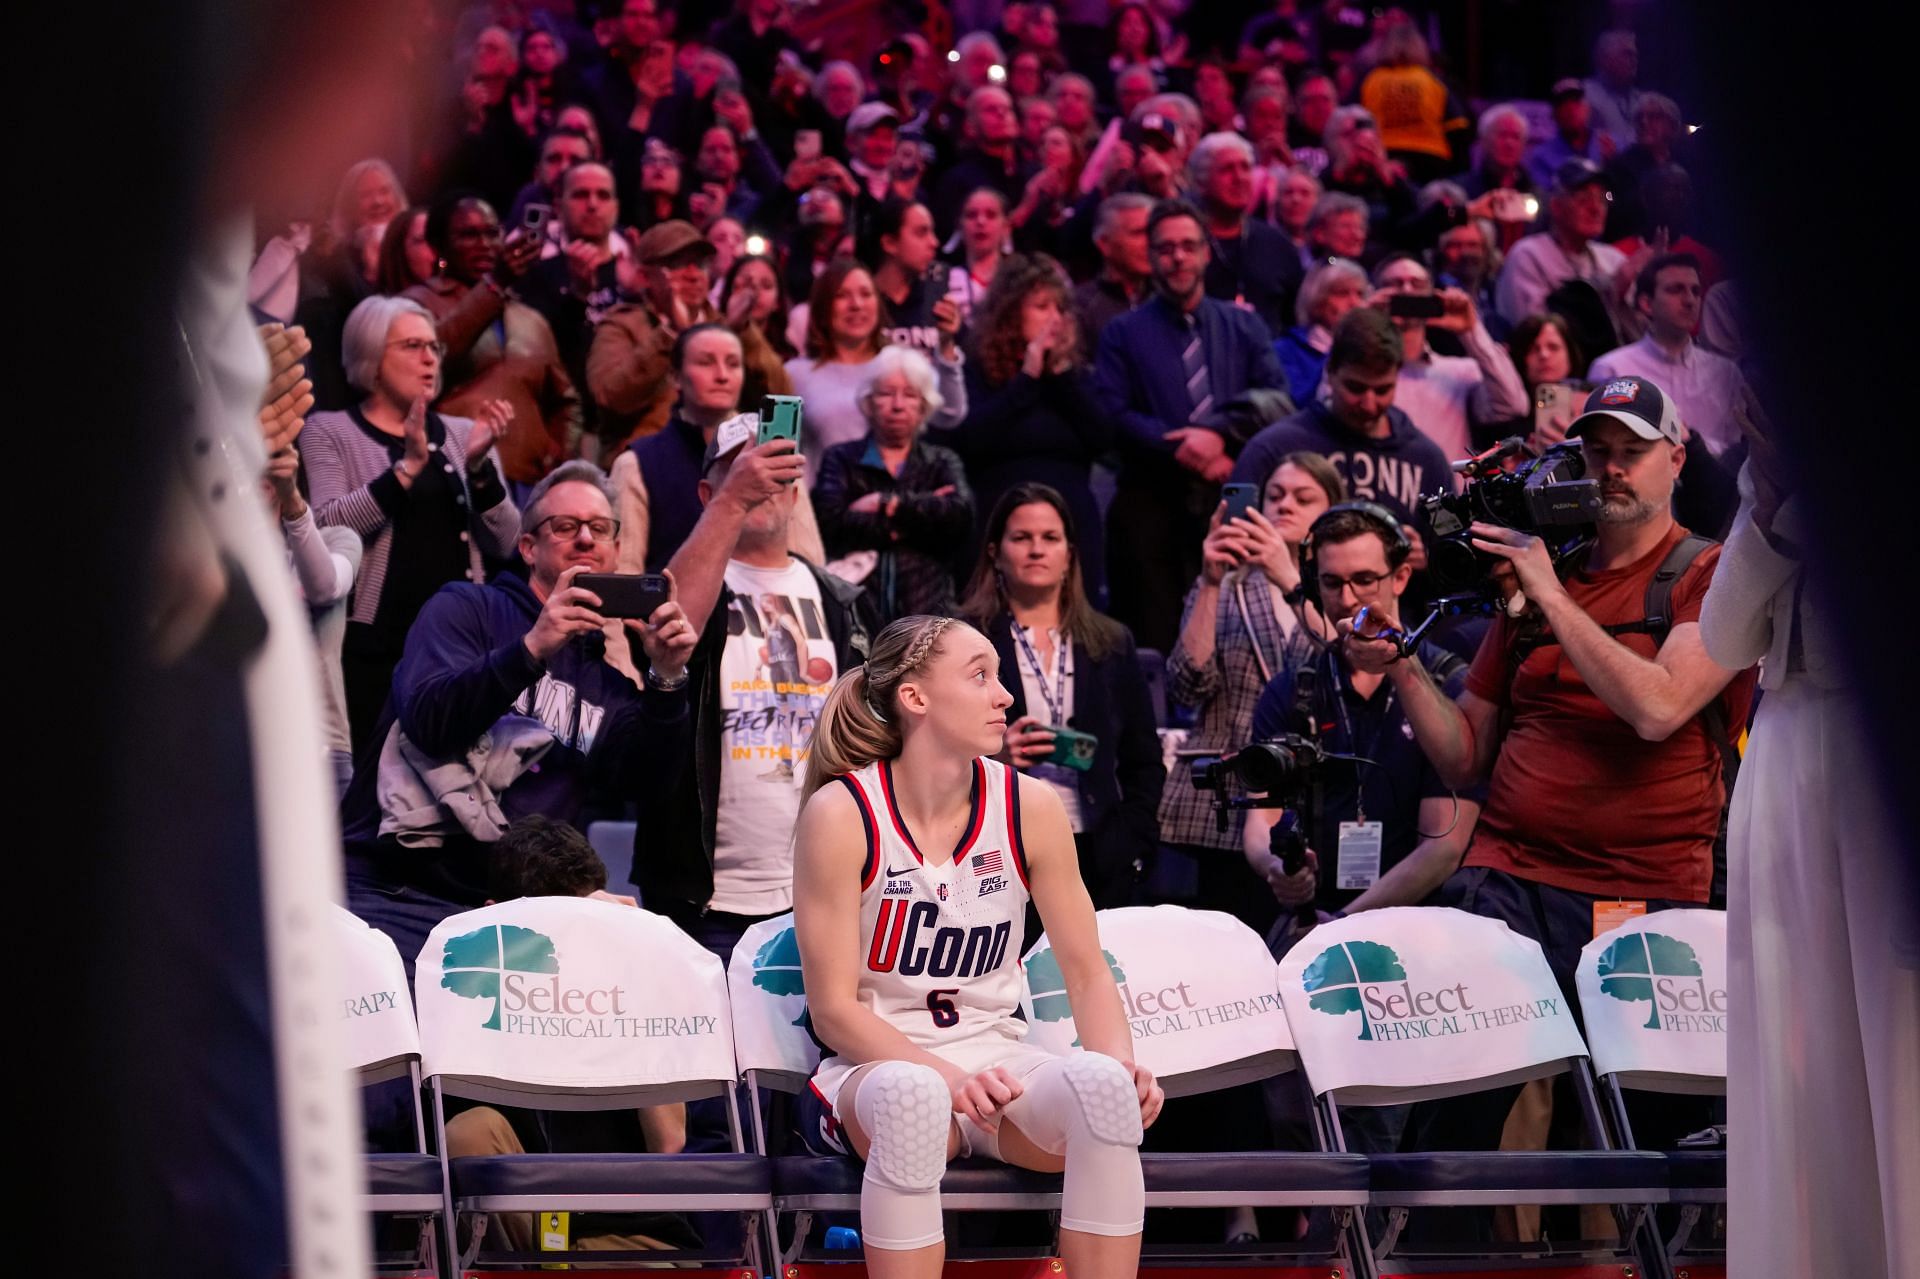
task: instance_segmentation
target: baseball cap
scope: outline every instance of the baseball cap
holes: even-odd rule
[[[1147,144],[1178,149],[1182,134],[1178,122],[1170,115],[1159,112],[1147,112],[1125,126],[1122,135],[1124,139],[1135,146]]]
[[[1685,434],[1670,398],[1651,380],[1636,376],[1624,376],[1609,380],[1589,394],[1581,414],[1568,428],[1568,437],[1575,437],[1599,420],[1606,419],[1620,422],[1644,440],[1663,440],[1678,445],[1685,444]]]
[[[900,122],[898,113],[884,102],[871,101],[860,104],[848,115],[845,131],[848,136],[864,134],[883,124],[897,128]]]
[[[733,453],[743,445],[750,443],[757,434],[759,425],[759,416],[757,412],[746,412],[727,419],[720,424],[703,454],[701,473],[703,477],[715,463]]]
[[[1549,100],[1556,103],[1567,99],[1584,96],[1584,83],[1577,77],[1565,77],[1553,82]]]
[[[639,259],[645,265],[659,265],[688,254],[689,250],[697,250],[707,256],[713,256],[718,250],[690,222],[678,219],[671,219],[657,224],[645,231],[638,239],[634,247]]]
[[[1612,188],[1611,181],[1603,170],[1591,160],[1584,157],[1573,157],[1561,163],[1555,172],[1552,190],[1557,193],[1572,192],[1596,183],[1605,186],[1610,192]]]

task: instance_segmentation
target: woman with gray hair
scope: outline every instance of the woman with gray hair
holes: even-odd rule
[[[301,435],[312,505],[320,526],[346,526],[360,535],[364,550],[360,577],[355,586],[341,653],[354,755],[359,755],[384,703],[409,628],[425,600],[450,580],[485,581],[486,558],[504,559],[515,547],[519,520],[492,449],[512,421],[512,408],[501,400],[481,404],[474,419],[441,417],[427,407],[440,390],[443,353],[430,313],[411,298],[373,296],[361,302],[349,316],[342,338],[346,380],[366,397],[348,411],[313,413]]]
[[[1365,301],[1371,288],[1366,271],[1356,262],[1346,258],[1332,258],[1313,269],[1304,279],[1295,304],[1296,325],[1275,341],[1275,351],[1288,380],[1288,390],[1295,404],[1303,407],[1315,398],[1322,380],[1333,331],[1346,314]]]
[[[890,345],[870,362],[870,373],[857,394],[857,403],[869,426],[867,437],[834,445],[825,452],[813,498],[826,549],[842,576],[864,582],[883,622],[918,613],[951,614],[955,605],[954,563],[966,546],[975,512],[960,455],[922,440],[923,427],[943,403],[932,364],[915,349]]]

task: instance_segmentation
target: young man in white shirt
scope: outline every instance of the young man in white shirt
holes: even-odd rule
[[[1383,260],[1373,271],[1374,305],[1388,311],[1391,322],[1401,337],[1404,358],[1395,402],[1452,462],[1474,453],[1471,428],[1525,417],[1530,410],[1525,386],[1506,348],[1492,338],[1470,296],[1458,288],[1442,289],[1437,295],[1445,311],[1433,320],[1391,315],[1394,296],[1435,296],[1432,277],[1426,266],[1410,254],[1395,254]],[[1468,355],[1447,356],[1434,353],[1428,341],[1429,328],[1457,333]]]
[[[1671,253],[1656,258],[1640,271],[1635,284],[1635,306],[1647,322],[1647,332],[1640,340],[1602,355],[1592,363],[1588,379],[1597,384],[1624,376],[1638,376],[1657,382],[1673,402],[1683,425],[1698,435],[1717,459],[1742,439],[1742,432],[1733,415],[1734,405],[1745,387],[1744,377],[1735,361],[1696,345],[1692,336],[1700,321],[1703,293],[1700,264],[1691,253]]]

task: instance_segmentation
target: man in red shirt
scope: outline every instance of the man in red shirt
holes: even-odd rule
[[[1539,538],[1492,524],[1474,524],[1475,546],[1510,563],[1527,605],[1520,618],[1498,615],[1477,654],[1457,702],[1446,697],[1416,659],[1399,660],[1396,648],[1343,630],[1355,666],[1385,670],[1398,690],[1414,733],[1442,780],[1457,789],[1487,781],[1489,797],[1463,864],[1440,889],[1441,902],[1493,918],[1538,941],[1568,992],[1579,953],[1617,901],[1649,910],[1707,903],[1713,871],[1713,848],[1726,795],[1721,736],[1744,723],[1753,681],[1717,665],[1707,656],[1696,621],[1721,548],[1701,550],[1672,585],[1664,638],[1622,628],[1646,621],[1648,586],[1687,532],[1672,519],[1671,499],[1685,456],[1685,434],[1667,397],[1648,379],[1621,376],[1595,390],[1568,433],[1580,439],[1589,477],[1600,481],[1603,501],[1594,544],[1562,581]]]

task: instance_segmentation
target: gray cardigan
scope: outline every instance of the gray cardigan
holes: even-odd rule
[[[346,526],[360,534],[365,548],[348,616],[353,623],[371,623],[378,612],[392,540],[392,526],[375,488],[376,482],[398,486],[391,477],[393,461],[384,447],[366,435],[347,412],[318,412],[309,417],[298,441],[310,486],[309,500],[320,526]],[[520,515],[510,495],[486,511],[472,512],[468,579],[484,584],[483,554],[505,558],[518,541]],[[446,456],[442,463],[451,468],[472,501],[466,470],[466,442],[473,425],[472,419],[443,416]],[[497,452],[488,461],[499,471]]]

